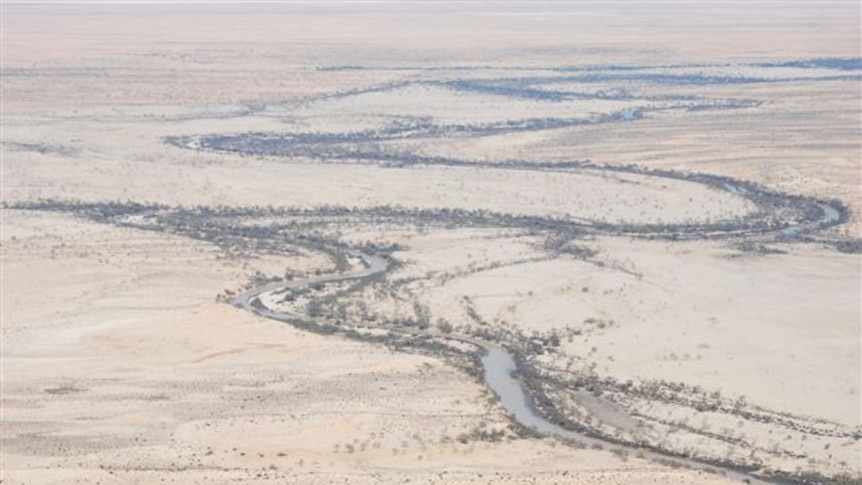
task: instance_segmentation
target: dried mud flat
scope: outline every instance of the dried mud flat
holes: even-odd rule
[[[860,452],[860,79],[858,4],[835,2],[822,9],[800,1],[777,13],[767,2],[745,6],[618,5],[603,6],[504,3],[163,6],[3,6],[2,107],[2,483],[733,483],[741,480],[786,483],[860,483]],[[483,379],[482,348],[504,348],[519,365],[515,375],[538,415],[571,438],[544,436],[513,419]]]

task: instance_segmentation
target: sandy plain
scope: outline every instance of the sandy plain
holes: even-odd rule
[[[711,173],[760,184],[769,190],[844,202],[850,219],[805,241],[754,237],[772,251],[740,250],[748,239],[647,240],[610,234],[583,234],[567,243],[590,254],[548,248],[543,233],[523,227],[461,227],[457,224],[354,222],[320,225],[320,233],[356,246],[368,241],[399,244],[393,256],[404,263],[378,287],[365,288],[348,298],[347,320],[359,321],[370,310],[377,322],[411,318],[420,307],[467,334],[486,327],[540,340],[558,333],[561,343],[530,360],[547,378],[589,375],[645,386],[681,382],[750,412],[747,417],[605,388],[600,394],[552,386],[540,387],[574,423],[593,422],[610,436],[632,436],[666,448],[790,473],[815,472],[824,480],[860,479],[860,259],[831,245],[860,236],[860,71],[823,67],[765,67],[758,64],[859,57],[859,6],[852,2],[738,3],[589,5],[459,2],[436,5],[417,3],[239,6],[44,6],[3,4],[1,189],[4,203],[60,201],[160,203],[172,208],[265,206],[452,209],[627,224],[683,224],[734,220],[758,213],[756,204],[730,192],[688,181],[590,169],[561,172],[481,165],[505,160],[532,163],[589,160],[593,163]],[[5,208],[2,225],[2,483],[629,483],[730,484],[720,476],[643,461],[634,454],[573,447],[548,439],[519,437],[491,391],[466,371],[464,361],[308,332],[251,315],[215,299],[217,295],[244,287],[257,272],[271,276],[334,271],[328,255],[296,245],[290,254],[232,254],[218,243],[173,233],[99,223],[77,214]],[[212,134],[385,132],[394,122],[412,123],[429,134],[311,144],[290,156],[190,149],[164,142],[166,137],[184,136],[197,142]],[[451,126],[566,118],[567,126],[496,132],[453,132]],[[642,119],[579,124],[619,110],[645,110]],[[423,163],[392,168],[393,156],[458,160],[460,164]],[[538,90],[579,94],[561,102],[532,97]],[[756,76],[760,82],[718,83],[715,76]],[[642,66],[630,80],[614,74],[613,66]],[[504,430],[502,440],[476,439],[476,430]],[[752,104],[710,109],[726,100],[755,100]],[[365,163],[370,149],[386,163]],[[760,418],[786,416],[789,425]]]

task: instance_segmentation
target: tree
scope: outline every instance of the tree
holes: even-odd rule
[[[437,326],[440,331],[447,334],[452,332],[453,328],[452,324],[445,320],[441,318],[437,320]]]
[[[307,304],[307,308],[306,308],[308,316],[314,318],[322,316],[324,312],[323,306],[320,301],[316,300],[312,300]]]

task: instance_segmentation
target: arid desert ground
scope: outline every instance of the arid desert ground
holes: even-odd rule
[[[0,484],[244,483],[603,484],[862,483],[862,334],[862,218],[862,63],[859,3],[852,1],[576,2],[474,1],[191,4],[2,4],[0,191],[2,195],[2,330],[0,334]],[[511,370],[493,356],[508,355],[518,370]],[[501,388],[500,379],[514,383],[515,395]]]

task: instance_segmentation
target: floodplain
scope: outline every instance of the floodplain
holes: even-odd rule
[[[2,483],[582,483],[586,484],[859,483],[862,440],[860,349],[860,153],[859,6],[852,2],[793,2],[777,13],[770,2],[719,2],[707,10],[670,2],[630,6],[503,2],[369,4],[326,2],[319,5],[4,5],[2,73]]]

